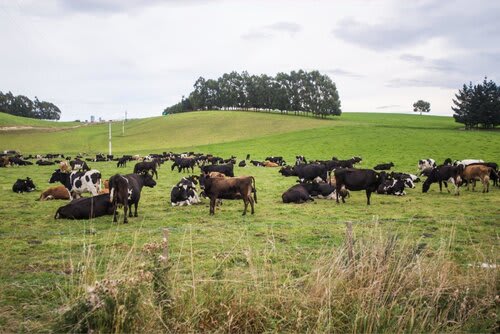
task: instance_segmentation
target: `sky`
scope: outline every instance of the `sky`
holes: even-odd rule
[[[431,1],[354,0],[348,1],[236,0],[0,0],[0,90],[52,102],[62,110],[62,120],[90,119],[91,115],[105,119],[122,119],[126,110],[129,119],[161,115],[164,108],[180,101],[181,97],[190,93],[197,78],[213,79],[232,71],[273,75],[294,70],[317,70],[330,76],[337,86],[343,112],[379,112],[412,113],[412,104],[420,99],[430,102],[432,115],[452,115],[452,99],[465,82],[481,83],[485,76],[498,83],[500,79],[500,1],[465,0]]]

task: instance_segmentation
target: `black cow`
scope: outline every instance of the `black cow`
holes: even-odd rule
[[[23,160],[17,157],[9,157],[8,159],[11,165],[20,166],[33,165],[33,163],[29,161]]]
[[[227,164],[225,165],[213,165],[201,166],[200,168],[203,174],[208,174],[211,172],[218,172],[230,177],[234,177],[234,165],[232,164]]]
[[[373,170],[367,169],[361,169],[341,168],[335,170],[336,192],[336,202],[339,203],[339,195],[344,187],[349,190],[356,191],[365,190],[367,198],[367,205],[370,205],[370,199],[371,193],[376,191],[379,186],[385,179],[385,173],[379,174]],[[343,197],[341,201],[345,202]]]
[[[459,195],[458,188],[461,183],[460,173],[463,168],[459,166],[443,165],[432,168],[425,182],[423,183],[422,192],[426,194],[429,189],[431,184],[437,182],[439,183],[440,192],[442,192],[442,184],[444,183],[446,189],[449,193],[450,191],[447,186],[447,182],[451,182],[455,187],[455,195]]]
[[[86,162],[79,159],[74,159],[76,160],[70,161],[70,165],[72,169],[72,170],[76,170],[89,171],[90,169],[90,168]]]
[[[37,160],[36,163],[36,165],[43,166],[55,165],[55,162],[46,160]]]
[[[124,156],[120,158],[119,159],[117,163],[117,167],[126,167],[126,164],[129,159],[126,157]]]
[[[178,168],[178,172],[185,171],[189,172],[189,169],[191,169],[191,173],[194,173],[194,167],[196,163],[196,159],[194,158],[175,158],[174,162],[171,167],[172,172],[176,166]]]
[[[28,177],[25,179],[17,179],[12,188],[13,192],[19,193],[26,192],[30,192],[34,191],[36,187],[32,180]]]
[[[241,167],[246,167],[246,162],[247,161],[243,160],[239,162],[238,166]]]
[[[311,196],[309,191],[312,190],[313,185],[310,183],[301,183],[296,185],[295,185],[290,188],[282,194],[282,199],[283,203],[295,203],[299,204],[308,202],[309,201],[314,201],[313,197]]]
[[[109,179],[110,200],[115,206],[113,221],[117,223],[117,217],[116,210],[118,205],[122,205],[124,209],[124,223],[128,223],[127,215],[127,211],[132,204],[133,204],[135,208],[134,217],[138,216],[137,210],[143,186],[152,187],[156,186],[156,183],[151,175],[147,173],[141,174],[130,174],[124,175],[116,174]],[[131,208],[129,212],[129,217],[133,217]]]
[[[393,162],[389,162],[391,163],[385,163],[376,165],[373,169],[376,170],[390,170],[392,166],[393,168],[394,166]]]
[[[151,170],[152,174],[152,175],[156,176],[156,179],[158,179],[157,167],[158,165],[156,161],[146,162],[148,161],[145,161],[137,163],[134,167],[134,173],[137,174],[141,174],[146,173]]]
[[[247,153],[245,161],[246,160],[250,160],[250,154],[248,154]]]
[[[54,218],[57,219],[65,218],[68,219],[89,219],[98,217],[106,215],[111,215],[115,211],[113,203],[111,203],[109,194],[102,194],[96,196],[76,199],[72,201],[68,204],[61,207],[56,211]]]
[[[281,168],[279,172],[284,176],[297,176],[301,182],[312,181],[318,177],[322,179],[325,182],[327,182],[328,171],[326,166],[322,164],[309,164],[307,165],[297,165],[293,167],[287,166]]]

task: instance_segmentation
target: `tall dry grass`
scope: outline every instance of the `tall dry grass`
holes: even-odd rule
[[[443,242],[439,249],[429,250],[413,241],[384,235],[375,227],[370,235],[357,239],[351,233],[347,233],[345,245],[333,248],[317,259],[312,270],[301,276],[279,264],[279,254],[272,254],[274,260],[270,261],[271,252],[259,253],[249,248],[238,254],[239,261],[245,264],[234,269],[218,270],[237,253],[235,249],[224,257],[210,277],[198,275],[192,247],[184,245],[181,249],[190,260],[190,264],[182,266],[180,261],[164,262],[163,253],[165,242],[143,245],[141,253],[135,245],[124,259],[109,262],[103,275],[96,273],[96,254],[88,250],[81,271],[75,273],[62,311],[54,329],[58,331],[83,332],[271,332],[358,332],[369,333],[392,332],[455,332],[459,331],[488,332],[498,330],[498,268],[463,267],[450,260],[449,243]]]

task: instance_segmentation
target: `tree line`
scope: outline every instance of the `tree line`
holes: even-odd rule
[[[264,74],[258,75],[249,75],[245,70],[241,74],[237,72],[226,73],[217,79],[206,79],[200,76],[193,85],[194,89],[187,97],[183,96],[180,102],[172,106],[165,108],[163,114],[176,113],[198,110],[231,110],[235,109],[242,110],[267,111],[277,110],[283,113],[291,112],[295,114],[311,115],[324,118],[329,115],[341,115],[341,105],[338,92],[335,84],[327,75],[323,75],[318,71],[307,72],[301,70],[288,73],[277,73],[275,77]]]
[[[456,122],[464,124],[466,129],[478,128],[480,127],[488,129],[500,125],[500,87],[496,83],[485,78],[481,84],[473,85],[471,81],[468,85],[464,84],[455,97],[452,108],[454,112],[453,116]]]
[[[38,119],[59,120],[61,112],[59,108],[51,102],[41,101],[36,97],[33,101],[24,95],[13,95],[10,91],[5,94],[0,91],[0,112],[2,112],[18,116]]]

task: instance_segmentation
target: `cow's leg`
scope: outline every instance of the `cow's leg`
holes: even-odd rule
[[[138,212],[137,214],[138,206],[138,202],[135,202],[134,205],[134,217],[138,217]]]
[[[370,205],[370,202],[371,190],[366,189],[368,190],[366,190],[367,201],[367,205]]]
[[[244,209],[242,216],[243,214],[243,216],[246,215],[248,204],[248,199],[244,196],[243,195]]]
[[[210,207],[209,211],[210,215],[214,215],[216,199],[216,197],[214,196],[210,198]]]
[[[116,223],[117,221],[117,205],[115,205],[114,209],[113,222]]]
[[[123,223],[125,224],[128,223],[127,212],[127,211],[129,208],[128,209],[128,204],[124,204],[124,219]]]
[[[251,214],[254,214],[254,200],[252,196],[252,193],[250,193],[249,198],[248,196],[251,207]]]

